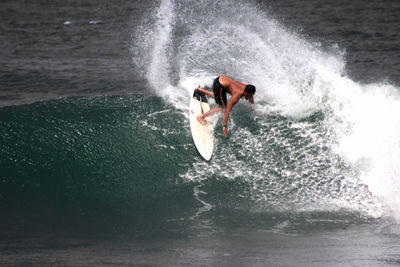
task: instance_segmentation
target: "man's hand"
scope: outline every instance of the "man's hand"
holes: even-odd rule
[[[223,129],[223,134],[226,138],[228,135],[228,133],[227,128],[224,124]]]

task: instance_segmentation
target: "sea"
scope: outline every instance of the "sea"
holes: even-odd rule
[[[220,0],[166,0],[156,1],[134,0],[1,0],[0,5],[0,266],[385,266],[400,266],[400,0]],[[222,134],[222,113],[213,116],[215,141],[213,158],[206,162],[198,153],[192,139],[189,122],[189,103],[193,89],[199,86],[210,89],[214,79],[221,74],[256,87],[255,106],[242,99],[232,110],[229,117],[227,139]]]

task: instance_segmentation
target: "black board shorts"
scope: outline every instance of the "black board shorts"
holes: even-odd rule
[[[214,93],[215,102],[220,106],[224,107],[225,108],[227,104],[227,97],[226,95],[227,91],[222,85],[219,81],[219,77],[218,77],[214,80],[212,89]]]

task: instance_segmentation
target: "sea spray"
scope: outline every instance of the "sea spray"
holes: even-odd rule
[[[152,50],[151,59],[147,73],[147,79],[154,90],[158,90],[159,91],[170,84],[169,74],[168,74],[170,67],[170,60],[168,56],[168,48],[170,47],[170,43],[173,19],[174,9],[172,2],[168,0],[163,0],[156,15],[156,19],[157,17],[154,33],[154,45]]]
[[[255,97],[257,117],[256,121],[246,114],[250,113],[246,105],[240,103],[232,112],[229,124],[230,137],[227,143],[216,130],[217,143],[215,155],[211,163],[195,162],[181,177],[190,180],[202,180],[217,176],[221,179],[239,179],[247,182],[257,210],[326,211],[352,211],[368,216],[377,217],[388,216],[388,208],[395,217],[399,212],[399,168],[397,163],[399,158],[399,122],[397,118],[399,102],[398,89],[388,85],[363,85],[353,81],[346,74],[344,53],[337,48],[327,51],[287,29],[265,12],[247,4],[236,5],[230,1],[215,2],[211,1],[161,1],[154,25],[154,42],[146,78],[157,94],[186,114],[190,92],[196,85],[209,86],[217,75],[226,75],[246,83],[253,83],[258,89]]]

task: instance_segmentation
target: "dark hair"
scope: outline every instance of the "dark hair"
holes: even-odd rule
[[[245,88],[244,92],[245,91],[247,93],[251,94],[255,94],[256,90],[256,87],[250,84],[248,84]]]

